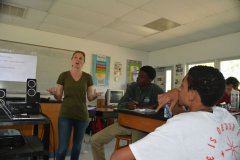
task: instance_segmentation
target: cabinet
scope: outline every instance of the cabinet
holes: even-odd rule
[[[49,151],[52,152],[56,151],[58,146],[58,115],[61,107],[61,103],[41,103],[41,112],[48,116],[51,121],[52,125],[51,129],[50,130],[50,140]],[[69,149],[71,149],[72,144],[72,140],[71,140],[69,144]],[[72,135],[71,134],[71,139],[72,139]]]
[[[46,114],[49,118],[51,120],[52,126],[50,130],[50,140],[49,151],[52,152],[56,151],[56,150],[58,146],[58,115],[61,107],[61,103],[41,103],[41,109],[42,113]]]
[[[49,140],[50,126],[50,122],[47,116],[46,117],[45,115],[43,119],[27,120],[21,120],[15,121],[11,120],[4,116],[0,116],[0,129],[13,128],[18,129],[22,132],[24,127],[26,129],[25,132],[26,134],[22,135],[24,136],[25,143],[23,146],[19,147],[12,148],[8,147],[4,148],[0,148],[0,159],[16,160],[29,158],[30,157],[38,158],[39,157],[43,157],[44,160],[48,160],[49,158]],[[41,128],[42,132],[40,134],[39,130]]]

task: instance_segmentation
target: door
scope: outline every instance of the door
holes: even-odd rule
[[[157,67],[155,68],[156,72],[156,77],[154,81],[154,83],[158,85],[166,92],[172,89],[173,87],[173,66],[170,66],[166,67]]]

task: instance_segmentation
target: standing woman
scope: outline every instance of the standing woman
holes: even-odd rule
[[[71,160],[78,160],[79,155],[81,150],[81,146],[85,131],[88,124],[88,112],[86,104],[86,96],[89,101],[91,101],[97,98],[101,93],[96,93],[96,91],[93,87],[93,83],[91,75],[87,73],[82,71],[83,64],[85,63],[85,53],[81,51],[75,51],[72,56],[71,61],[72,67],[70,71],[62,72],[58,78],[56,87],[50,88],[48,90],[49,93],[53,95],[56,100],[61,100],[64,94],[63,102],[62,103],[61,108],[58,119],[58,132],[59,136],[58,140],[59,144],[58,149],[56,156],[56,160],[64,160],[67,152],[71,134],[73,128],[73,141],[71,153]]]

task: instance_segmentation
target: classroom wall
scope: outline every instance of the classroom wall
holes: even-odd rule
[[[86,61],[83,70],[87,72],[91,73],[92,61],[92,54],[106,55],[111,57],[110,70],[110,79],[108,88],[121,89],[125,89],[127,80],[126,71],[126,65],[127,59],[142,61],[143,65],[147,64],[148,60],[148,56],[146,52],[139,51],[102,43],[67,36],[45,32],[31,29],[4,24],[0,24],[0,39],[10,41],[23,43],[36,45],[57,48],[67,50],[83,50],[86,54]],[[122,62],[122,75],[117,82],[114,81],[114,77],[113,70],[114,62]],[[70,69],[70,62],[71,54],[63,56],[66,58],[66,63],[69,64],[69,67],[63,67],[62,70],[63,71]],[[50,85],[55,84],[57,78],[57,74],[54,78],[48,79]],[[98,91],[105,91],[107,87],[97,87]],[[55,62],[53,58],[52,62],[52,66],[53,65],[61,66],[61,64],[56,64],[57,60]]]
[[[155,66],[167,66],[177,64],[183,64],[202,61],[220,59],[227,59],[236,57],[240,58],[240,32],[232,34],[231,34],[200,41],[187,44],[174,47],[160,50],[153,52],[149,53],[149,59],[148,63],[150,63],[154,65]]]

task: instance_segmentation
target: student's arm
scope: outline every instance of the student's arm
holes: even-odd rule
[[[126,91],[124,95],[120,100],[118,104],[118,108],[124,108],[131,109],[135,109],[138,103],[138,102],[133,100],[133,97],[131,96],[135,89],[135,87],[131,84],[128,86],[127,87]]]
[[[135,158],[129,147],[128,146],[115,151],[111,156],[111,160],[135,160]]]
[[[156,110],[159,111],[164,105],[165,104],[170,103],[170,106],[169,106],[172,111],[173,109],[177,104],[178,106],[178,98],[179,90],[177,89],[173,89],[171,90],[166,93],[158,95],[158,106]]]

